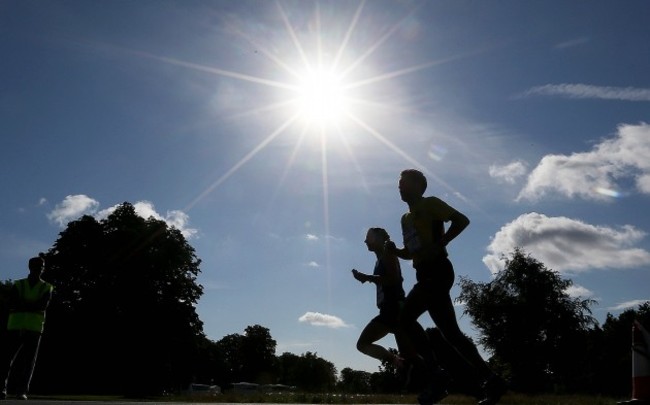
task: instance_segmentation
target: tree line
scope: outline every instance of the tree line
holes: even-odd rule
[[[260,325],[249,326],[243,332],[230,334],[217,341],[207,339],[195,307],[204,290],[197,282],[201,261],[180,231],[155,218],[142,219],[126,201],[104,220],[85,215],[69,224],[45,255],[47,267],[44,277],[55,286],[55,292],[47,312],[47,321],[32,387],[33,392],[142,396],[181,391],[192,382],[217,384],[225,388],[236,382],[288,385],[300,390],[318,392],[396,393],[403,390],[404,372],[383,363],[374,374],[345,367],[339,374],[333,364],[314,353],[276,355],[276,343],[268,329]],[[490,354],[489,364],[510,381],[512,390],[524,393],[557,392],[628,396],[631,388],[631,332],[634,319],[650,327],[650,302],[622,312],[618,317],[608,314],[602,326],[592,317],[591,308],[595,301],[569,296],[566,291],[573,284],[520,249],[515,249],[500,272],[490,282],[480,283],[461,277],[459,298],[478,333],[478,341]],[[435,329],[428,329],[433,350],[452,375],[466,373],[462,363]],[[12,283],[8,280],[0,283],[0,323],[6,325],[8,291]],[[451,387],[457,391],[471,394],[477,387],[470,383]]]

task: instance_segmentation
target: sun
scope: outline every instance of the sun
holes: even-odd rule
[[[328,126],[339,125],[345,117],[351,114],[351,102],[343,79],[340,74],[328,69],[310,69],[298,75],[295,89],[297,94],[293,104],[296,113],[301,121],[307,125]]]
[[[399,111],[397,101],[386,95],[392,87],[381,87],[394,80],[456,59],[465,55],[407,65],[399,69],[386,69],[372,64],[372,58],[400,29],[411,13],[382,28],[376,37],[370,36],[370,42],[355,43],[356,33],[361,32],[363,38],[368,37],[358,25],[368,2],[363,0],[357,3],[356,11],[350,14],[348,26],[340,25],[338,15],[334,25],[327,24],[327,19],[336,15],[327,12],[323,14],[317,1],[312,17],[301,18],[297,24],[290,22],[290,16],[280,2],[275,2],[280,20],[284,22],[285,43],[281,41],[282,36],[256,36],[234,25],[229,28],[236,38],[244,40],[239,48],[246,55],[245,49],[255,49],[249,54],[256,60],[241,60],[241,70],[233,70],[135,50],[127,50],[132,54],[251,85],[258,85],[260,90],[273,92],[264,94],[269,101],[251,105],[232,115],[232,119],[250,118],[258,120],[264,113],[273,117],[272,123],[259,141],[223,174],[207,187],[184,208],[186,212],[211,193],[275,140],[288,132],[295,143],[285,166],[285,175],[294,164],[300,148],[308,141],[321,141],[313,144],[320,149],[326,233],[329,234],[328,157],[330,152],[346,151],[357,170],[361,170],[351,145],[362,138],[354,139],[357,134],[369,136],[415,167],[425,169],[424,165],[404,150],[382,130],[375,127],[378,115],[393,110]],[[245,93],[242,89],[242,96],[232,98],[245,104],[249,100],[254,100],[260,92]],[[456,191],[426,169],[424,173],[450,190]],[[258,74],[249,72],[249,66],[264,66]],[[224,92],[224,101],[230,93]]]

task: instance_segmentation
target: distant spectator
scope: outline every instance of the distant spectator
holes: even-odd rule
[[[3,356],[0,363],[0,375],[2,387],[0,398],[5,399],[7,395],[7,389],[10,378],[16,389],[16,399],[26,400],[37,356],[45,319],[45,312],[51,298],[54,286],[40,279],[46,263],[42,257],[35,257],[28,260],[29,274],[26,278],[15,281],[11,291],[9,305],[9,315],[7,325],[7,341],[3,344],[2,351]],[[14,369],[16,374],[11,374]]]

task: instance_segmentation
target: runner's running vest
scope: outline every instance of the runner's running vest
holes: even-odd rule
[[[41,311],[29,312],[19,311],[10,313],[7,325],[7,330],[24,330],[42,333],[45,319],[45,310]],[[30,285],[29,281],[26,277],[25,279],[16,280],[14,284],[18,292],[18,298],[21,302],[28,303],[32,303],[37,302],[42,299],[45,295],[51,293],[53,289],[52,285],[44,281],[40,280],[33,286]]]

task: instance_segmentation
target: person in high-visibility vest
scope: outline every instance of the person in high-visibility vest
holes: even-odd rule
[[[10,311],[7,323],[7,344],[2,348],[4,356],[0,365],[0,381],[1,386],[0,398],[7,398],[7,388],[10,377],[16,388],[17,399],[27,399],[30,383],[37,357],[45,320],[45,313],[53,292],[53,286],[40,278],[45,267],[45,260],[41,257],[34,257],[29,260],[29,273],[28,277],[14,282],[11,292],[10,303]],[[12,370],[16,365],[16,360],[24,361],[20,368],[22,372],[17,375],[12,375]]]

